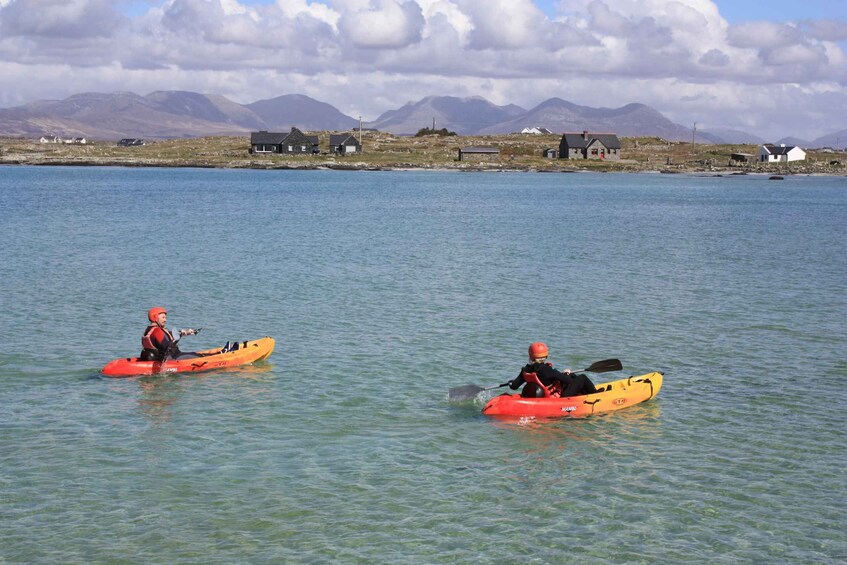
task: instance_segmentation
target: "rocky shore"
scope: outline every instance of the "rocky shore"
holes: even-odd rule
[[[788,163],[764,164],[755,162],[756,145],[712,145],[670,142],[655,138],[622,138],[621,161],[549,159],[542,156],[544,149],[558,147],[560,135],[437,136],[410,137],[367,131],[362,134],[363,153],[351,156],[340,156],[324,153],[313,155],[250,155],[248,137],[213,137],[152,141],[140,146],[122,147],[111,141],[80,144],[41,143],[36,140],[0,138],[0,165],[160,167],[187,167],[244,169],[349,170],[403,170],[437,169],[467,171],[607,172],[650,172],[723,174],[756,173],[776,175],[797,174],[847,175],[847,154],[840,152],[807,150],[807,160]],[[499,156],[490,160],[459,161],[458,148],[466,146],[491,146],[500,150]],[[748,163],[731,161],[732,154],[749,154]],[[329,132],[318,132],[322,147],[328,147]]]

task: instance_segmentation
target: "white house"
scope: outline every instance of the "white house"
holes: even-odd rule
[[[805,151],[798,147],[794,146],[787,146],[783,144],[776,146],[772,144],[761,145],[758,151],[758,161],[770,163],[797,161],[805,160],[806,155]]]
[[[549,129],[542,127],[525,127],[521,132],[521,134],[532,134],[536,135],[549,134],[553,134]]]

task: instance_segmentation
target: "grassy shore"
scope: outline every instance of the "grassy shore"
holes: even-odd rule
[[[541,156],[545,148],[558,148],[560,135],[427,136],[421,137],[396,136],[388,133],[365,131],[363,135],[363,152],[357,155],[341,156],[326,154],[295,156],[249,154],[249,137],[210,137],[156,141],[143,146],[120,147],[114,142],[94,142],[83,145],[42,143],[34,140],[0,138],[0,164],[99,166],[188,167],[275,169],[355,169],[368,170],[435,169],[566,172],[585,171],[608,172],[640,172],[645,171],[723,173],[816,174],[846,175],[847,153],[808,151],[806,161],[776,164],[747,163],[742,165],[730,163],[730,155],[737,152],[755,156],[758,145],[712,145],[665,141],[658,138],[622,138],[621,161],[549,159]],[[461,146],[493,146],[500,150],[499,158],[492,161],[458,161],[458,150]],[[318,132],[321,148],[328,148],[329,132]]]

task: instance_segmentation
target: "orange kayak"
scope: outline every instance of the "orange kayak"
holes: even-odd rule
[[[504,394],[493,398],[484,406],[482,413],[486,415],[513,417],[585,417],[595,414],[623,409],[652,399],[660,390],[663,380],[663,372],[653,372],[647,374],[595,385],[599,392],[588,395],[569,397],[524,398],[517,394]]]
[[[257,340],[241,342],[241,348],[225,353],[218,353],[223,347],[197,352],[205,355],[200,357],[180,360],[168,360],[164,362],[150,361],[142,361],[137,358],[122,358],[111,361],[102,368],[102,374],[109,377],[125,377],[143,375],[209,371],[209,370],[230,368],[248,364],[267,358],[273,351],[275,343],[274,339],[270,337],[264,337]]]

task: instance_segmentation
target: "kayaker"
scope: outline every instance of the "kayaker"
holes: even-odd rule
[[[597,392],[593,383],[586,375],[572,373],[569,368],[561,372],[553,369],[552,364],[547,361],[549,353],[547,345],[542,342],[534,342],[528,347],[529,363],[522,368],[521,372],[517,378],[509,381],[509,385],[512,390],[517,390],[520,386],[525,384],[520,396],[529,398],[545,396],[536,383],[527,383],[523,377],[524,373],[535,373],[543,384],[548,387],[556,385],[556,388],[561,387],[560,397],[578,396]]]
[[[196,335],[196,330],[190,328],[179,330],[175,339],[175,333],[165,327],[167,319],[167,309],[160,307],[153,307],[148,312],[148,318],[150,322],[142,337],[142,352],[138,359],[146,361],[161,361],[167,359],[183,359],[200,357],[199,354],[191,352],[181,352],[177,345],[179,338],[186,335]]]

